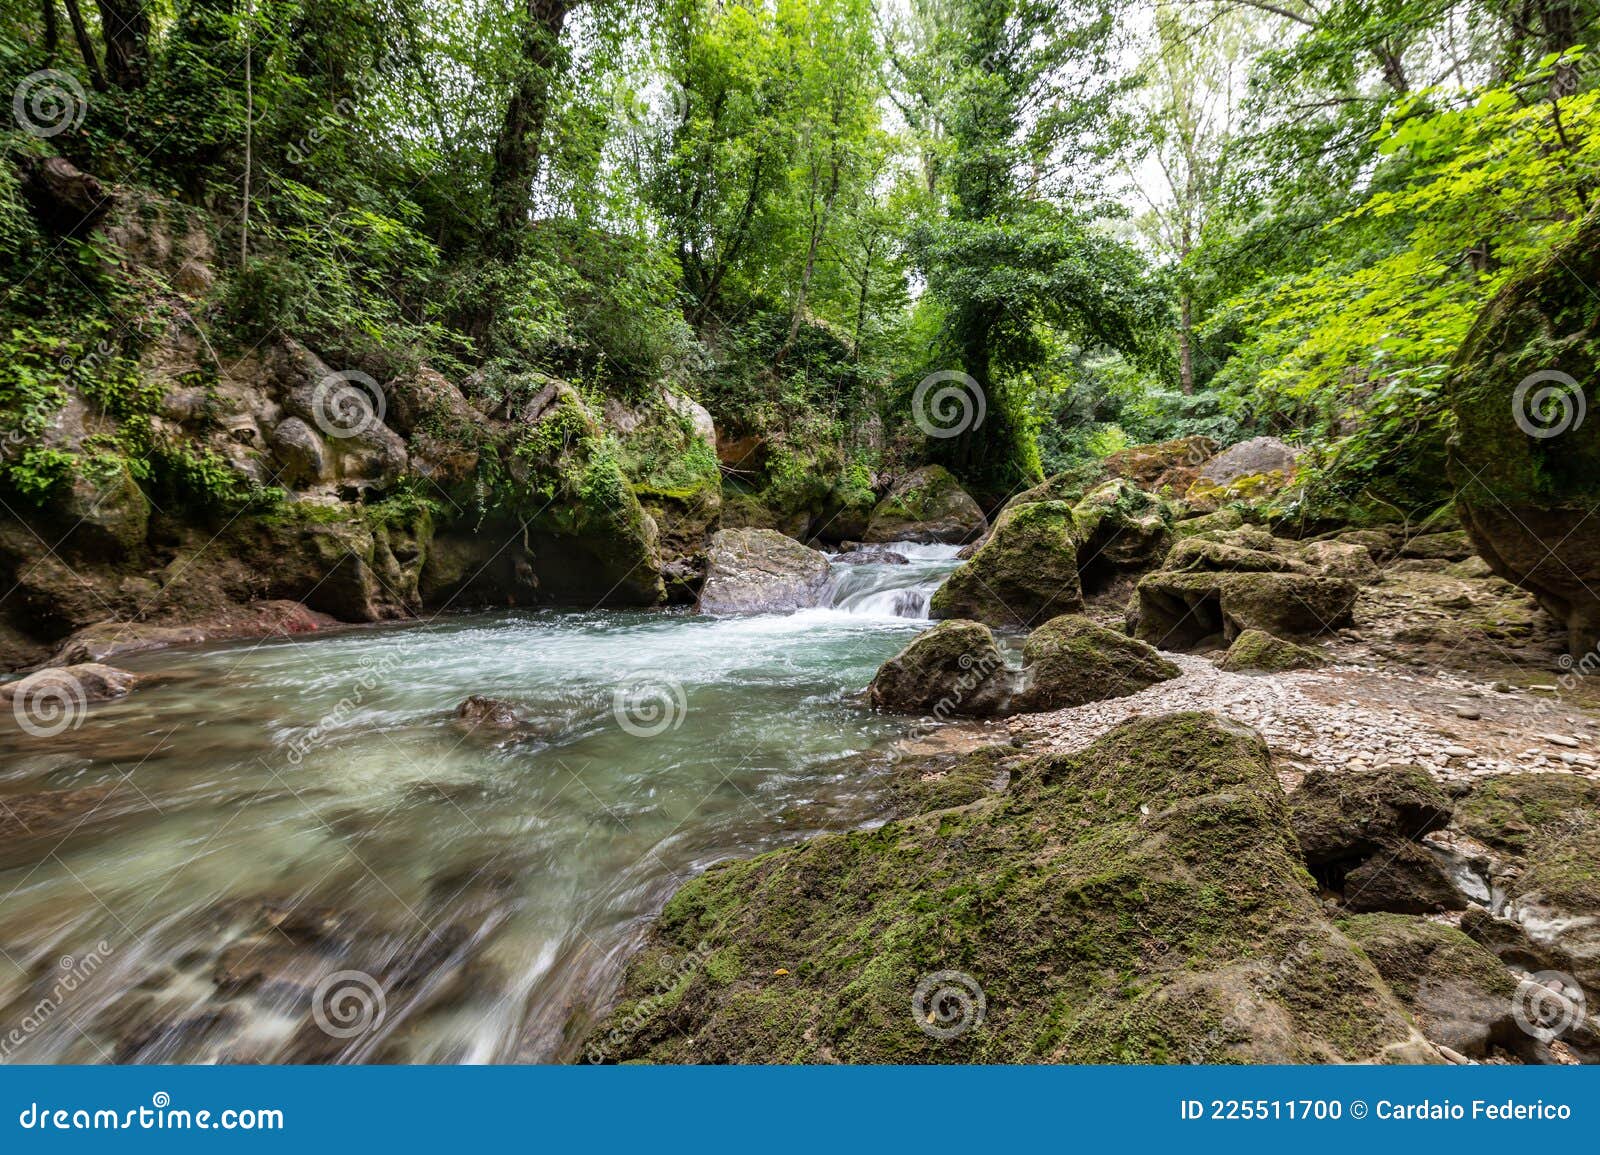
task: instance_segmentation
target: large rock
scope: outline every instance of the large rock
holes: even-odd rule
[[[1317,637],[1351,625],[1358,586],[1346,579],[1296,572],[1189,572],[1161,570],[1143,577],[1138,586],[1138,637],[1163,649],[1187,650],[1212,641],[1230,642],[1246,630],[1254,629],[1280,636]]]
[[[56,710],[65,711],[69,714],[88,703],[108,700],[124,696],[135,687],[139,679],[134,673],[97,663],[82,663],[43,669],[13,682],[0,684],[0,701],[12,705],[19,724],[26,718],[34,725],[54,725]],[[32,716],[35,712],[52,716],[44,721]]]
[[[1073,510],[1063,502],[1045,502],[1011,507],[1002,514],[987,542],[962,566],[954,570],[930,599],[930,615],[936,619],[965,618],[1004,628],[1028,629],[1058,614],[1077,612],[1083,608]]]
[[[289,488],[318,484],[329,479],[331,474],[327,453],[321,438],[311,426],[298,417],[289,417],[275,426],[269,438],[269,444],[278,466],[278,477],[281,484]]]
[[[1126,723],[1080,754],[1048,757],[1016,769],[1009,789],[968,804],[717,866],[677,892],[626,973],[618,1006],[587,1040],[590,1061],[725,1062],[1223,1062],[1438,1061],[1369,963],[1326,919],[1305,880],[1282,792],[1259,736],[1208,715],[1181,714]]]
[[[1484,310],[1458,354],[1447,390],[1455,428],[1449,444],[1449,472],[1458,494],[1458,513],[1474,544],[1496,573],[1531,590],[1548,611],[1566,624],[1572,653],[1583,653],[1600,643],[1600,542],[1590,519],[1600,499],[1600,421],[1587,411],[1600,369],[1600,314],[1591,297],[1574,286],[1600,284],[1600,212],[1591,212],[1571,241],[1504,288]]]
[[[1459,930],[1427,919],[1397,914],[1365,914],[1339,922],[1340,928],[1362,949],[1392,990],[1408,1008],[1429,1040],[1474,1060],[1487,1058],[1498,1047],[1525,1058],[1536,1058],[1537,1041],[1518,1027],[1513,1012],[1519,983],[1497,957]]]
[[[708,570],[699,600],[700,612],[716,614],[782,612],[818,606],[829,586],[830,566],[826,556],[776,531],[767,529],[728,529],[714,534],[708,553]]]
[[[1073,515],[1078,546],[1078,565],[1084,590],[1091,593],[1108,585],[1117,575],[1144,572],[1160,564],[1172,539],[1172,515],[1166,503],[1124,480],[1112,480],[1093,489],[1074,506]]]
[[[1217,454],[1220,444],[1213,439],[1199,434],[1158,443],[1132,446],[1109,455],[1104,462],[1105,469],[1114,476],[1124,478],[1149,491],[1180,496],[1193,484],[1204,464]]]
[[[982,510],[946,469],[936,465],[920,467],[900,480],[874,509],[863,540],[870,542],[910,541],[936,543],[963,543],[980,536],[988,526]]]
[[[1011,675],[988,627],[972,621],[945,621],[917,637],[907,648],[881,666],[868,689],[872,707],[885,711],[917,714],[986,716],[1004,712],[1011,694]]]
[[[1450,824],[1453,804],[1424,769],[1417,767],[1392,767],[1379,770],[1311,770],[1290,798],[1295,832],[1307,862],[1313,866],[1367,859],[1395,841],[1415,841]]]
[[[1519,927],[1535,956],[1578,980],[1591,1000],[1600,1000],[1600,784],[1565,774],[1511,775],[1483,781],[1459,805],[1456,819],[1461,829],[1507,857],[1494,878],[1504,897],[1494,910],[1501,918]]]
[[[1160,657],[1152,647],[1098,624],[1079,614],[1057,616],[1030,633],[1024,645],[1024,688],[1015,705],[1018,710],[1035,711],[1054,710],[1110,698],[1125,697],[1182,673],[1176,665]]]
[[[1316,651],[1276,637],[1257,629],[1246,629],[1236,637],[1219,665],[1221,669],[1232,672],[1277,673],[1292,670],[1314,669],[1326,664],[1326,660]]]
[[[1272,496],[1285,489],[1294,477],[1299,451],[1276,438],[1263,436],[1234,445],[1209,458],[1201,467],[1197,476],[1184,495],[1187,502],[1196,510],[1215,510],[1233,501],[1253,501]]]

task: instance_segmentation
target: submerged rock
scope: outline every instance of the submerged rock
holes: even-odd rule
[[[774,530],[749,528],[722,530],[715,534],[708,551],[708,569],[698,605],[702,613],[759,613],[792,611],[819,605],[829,585],[830,568],[827,556]]]
[[[1150,646],[1075,614],[1055,617],[1028,635],[1024,648],[1024,687],[1013,706],[1024,711],[1054,710],[1109,698],[1128,696],[1181,673],[1177,666],[1159,656]]]
[[[59,721],[63,728],[72,724],[77,711],[87,704],[121,697],[132,691],[139,681],[138,676],[127,671],[96,663],[85,663],[44,669],[12,682],[0,684],[0,701],[12,706],[18,725],[53,729]]]
[[[945,621],[919,636],[899,654],[882,664],[869,688],[869,699],[875,709],[901,713],[984,716],[1004,712],[1011,694],[1011,675],[988,627],[972,621]]]
[[[1062,502],[1044,502],[1011,507],[999,518],[989,539],[966,564],[953,571],[930,599],[930,615],[936,619],[967,618],[1002,628],[1027,629],[1058,614],[1077,612],[1083,608],[1073,510]]]
[[[988,525],[980,507],[948,471],[938,465],[928,465],[915,470],[897,483],[873,510],[863,540],[869,543],[904,541],[956,544],[967,542],[981,535]]]
[[[619,1005],[589,1038],[594,1061],[723,1062],[1191,1062],[1437,1061],[1368,962],[1325,918],[1306,884],[1284,798],[1259,737],[1209,715],[1184,714],[1129,722],[1078,755],[1046,757],[1019,767],[1008,790],[964,805],[715,867],[674,896],[626,973]]]

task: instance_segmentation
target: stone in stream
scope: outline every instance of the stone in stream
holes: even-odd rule
[[[518,728],[521,724],[515,709],[510,703],[489,697],[474,695],[464,700],[455,711],[455,719],[469,730],[484,727],[491,729],[506,730]]]
[[[698,604],[701,612],[715,614],[786,612],[820,605],[829,585],[830,568],[827,556],[769,528],[722,529],[713,536],[707,555],[709,566]]]
[[[1055,617],[1031,633],[1024,643],[1024,686],[1012,705],[1018,711],[1048,711],[1134,694],[1157,683],[1177,677],[1182,671],[1146,644],[1098,624],[1083,615],[1072,614]]]
[[[1190,713],[1130,721],[1077,754],[1045,756],[1015,768],[1009,788],[960,806],[712,867],[675,894],[627,970],[617,1007],[590,1035],[588,1053],[596,1061],[707,1062],[1198,1062],[1439,1061],[1365,957],[1330,923],[1307,887],[1285,800],[1260,736],[1214,716]],[[672,1000],[659,998],[663,974],[673,975]]]
[[[929,600],[930,616],[938,619],[967,618],[1000,628],[1027,629],[1059,614],[1079,612],[1083,607],[1073,509],[1062,502],[1043,502],[1010,507],[1000,516],[987,542],[962,566],[954,570]]]
[[[928,465],[915,470],[900,480],[873,510],[864,537],[867,543],[904,541],[953,544],[964,543],[981,536],[988,526],[980,507],[949,472],[939,465]]]
[[[87,703],[104,701],[124,696],[133,690],[139,681],[138,675],[95,662],[42,669],[16,681],[0,685],[0,701],[11,705],[16,721],[23,729],[35,732],[42,728],[54,733],[74,725],[78,720],[78,713]]]
[[[873,708],[895,713],[983,716],[1004,712],[1011,696],[1011,675],[988,627],[972,621],[945,621],[919,636],[899,654],[882,664],[867,691]]]

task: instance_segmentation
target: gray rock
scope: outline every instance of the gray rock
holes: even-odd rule
[[[1012,684],[1003,658],[989,629],[978,622],[946,621],[916,638],[907,648],[881,666],[869,688],[869,698],[875,709],[898,713],[931,714],[941,718],[954,715],[985,716],[1004,712]]]
[[[297,417],[289,417],[277,425],[270,434],[269,444],[279,468],[278,475],[281,484],[289,488],[295,488],[327,481],[330,476],[328,457],[321,438],[307,422]]]
[[[1208,485],[1224,485],[1245,477],[1276,472],[1287,474],[1293,471],[1299,456],[1299,451],[1277,438],[1265,436],[1254,438],[1227,448],[1209,459],[1200,467],[1199,482]]]
[[[785,612],[820,605],[829,585],[830,569],[827,556],[774,530],[747,528],[718,531],[713,537],[707,553],[708,568],[699,603],[700,612],[715,614]]]

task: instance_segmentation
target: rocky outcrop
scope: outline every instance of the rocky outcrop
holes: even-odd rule
[[[1128,696],[1181,673],[1177,666],[1160,657],[1152,647],[1076,614],[1056,616],[1029,634],[1024,644],[1023,687],[1013,706],[1020,711],[1041,711],[1059,709],[1105,699]]]
[[[937,619],[966,618],[1009,629],[1028,629],[1058,614],[1078,612],[1083,606],[1075,525],[1072,508],[1061,502],[1045,502],[1011,507],[1000,516],[987,542],[962,566],[955,570],[930,598],[930,616]]]
[[[958,544],[977,538],[986,530],[987,522],[982,511],[951,474],[941,466],[929,465],[918,469],[902,478],[873,510],[863,540],[870,543],[905,541]]]
[[[1181,539],[1169,554],[1162,569],[1143,577],[1137,588],[1137,636],[1163,649],[1187,650],[1231,644],[1243,631],[1254,629],[1275,636],[1318,637],[1350,624],[1359,586],[1354,580],[1328,572],[1300,555],[1297,543],[1284,542],[1262,531],[1246,528],[1227,532],[1208,532]]]
[[[1326,660],[1315,650],[1276,637],[1258,629],[1246,629],[1236,637],[1219,664],[1221,669],[1232,672],[1274,673],[1292,670],[1313,669],[1326,664]]]
[[[722,529],[713,538],[708,553],[708,569],[699,600],[699,612],[713,614],[783,612],[818,606],[829,586],[830,568],[827,556],[771,529]]]
[[[1457,355],[1447,392],[1455,429],[1449,443],[1449,473],[1458,493],[1457,510],[1473,544],[1497,574],[1532,591],[1547,610],[1566,625],[1572,654],[1584,653],[1600,642],[1600,539],[1589,521],[1600,498],[1600,421],[1585,417],[1600,368],[1600,312],[1589,295],[1573,291],[1574,285],[1600,282],[1600,213],[1591,212],[1570,242],[1503,289],[1485,309]]]
[[[992,716],[1006,711],[1012,692],[1012,677],[988,627],[972,621],[945,621],[919,636],[899,654],[882,664],[869,687],[869,700],[875,709],[896,713],[925,714],[940,718],[951,716]]]
[[[627,972],[618,1006],[590,1037],[587,1055],[594,1061],[714,1062],[1195,1062],[1438,1061],[1366,959],[1324,916],[1306,885],[1285,801],[1260,738],[1207,715],[1176,715],[1127,723],[1078,755],[1046,757],[1016,768],[1009,789],[963,805],[715,867],[674,896]]]

